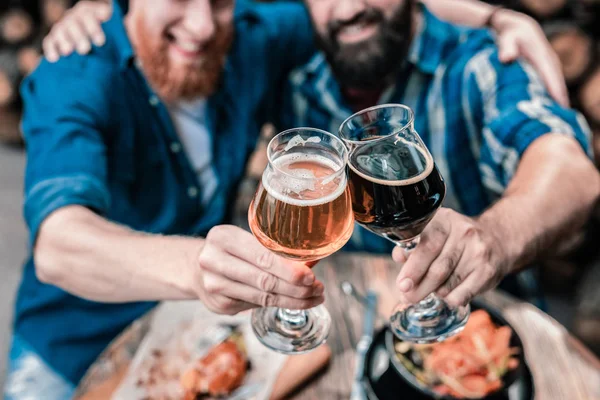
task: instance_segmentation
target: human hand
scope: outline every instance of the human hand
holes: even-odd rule
[[[255,307],[277,307],[293,309],[305,309],[315,307],[323,302],[324,285],[317,281],[312,271],[304,264],[290,261],[276,255],[262,246],[251,234],[238,227],[221,225],[210,230],[199,258],[201,284],[197,294],[208,308],[216,313],[233,314]]]
[[[393,252],[393,257],[396,262],[405,263],[398,276],[396,284],[401,293],[401,301],[408,303],[416,303],[434,291],[452,307],[467,304],[475,296],[496,286],[509,271],[510,263],[499,240],[495,237],[489,228],[485,227],[478,221],[446,208],[441,208],[422,233],[420,243],[408,256],[403,248],[397,247]]]
[[[58,22],[54,24],[49,34],[43,39],[43,49],[46,59],[51,62],[56,62],[62,56],[67,56],[76,51],[80,54],[87,54],[91,49],[92,43],[97,46],[102,46],[105,42],[105,37],[101,24],[110,18],[112,11],[110,3],[99,2],[83,0],[77,3],[74,7],[67,11],[64,17]]]
[[[529,62],[538,73],[544,82],[550,95],[560,104],[565,107],[569,107],[569,97],[559,57],[552,48],[541,27],[533,18],[521,13],[506,9],[501,9],[493,17],[491,22],[492,28],[497,32],[497,43],[499,50],[499,58],[501,62],[508,63],[522,57]]]

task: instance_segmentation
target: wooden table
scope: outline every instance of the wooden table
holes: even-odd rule
[[[338,254],[320,263],[314,270],[326,286],[326,305],[332,317],[332,329],[328,342],[333,352],[333,357],[330,366],[295,395],[293,399],[345,399],[349,397],[353,371],[354,350],[361,333],[361,323],[364,310],[355,300],[344,295],[339,286],[342,281],[349,280],[364,293],[368,287],[375,288],[380,294],[380,311],[387,316],[394,304],[390,283],[394,283],[399,267],[388,258],[359,255]],[[483,296],[483,300],[501,310],[504,316],[514,327],[523,341],[526,359],[533,375],[537,399],[564,400],[600,399],[600,361],[576,339],[568,333],[564,327],[534,306],[516,300],[495,290]],[[109,346],[87,373],[78,389],[76,398],[83,396],[93,388],[102,390],[104,395],[98,398],[108,399],[118,384],[135,352],[148,329],[151,313],[137,321]]]

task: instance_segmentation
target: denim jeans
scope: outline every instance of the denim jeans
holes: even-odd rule
[[[52,370],[26,342],[22,340],[19,336],[15,335],[12,340],[11,348],[9,356],[8,367],[4,392],[4,400],[67,400],[72,398],[75,390],[74,386],[69,382]]]

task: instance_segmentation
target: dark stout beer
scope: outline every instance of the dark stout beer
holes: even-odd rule
[[[357,148],[350,156],[348,167],[349,184],[355,220],[371,231],[394,241],[405,241],[419,235],[441,205],[445,195],[445,184],[431,157],[413,144],[398,138],[396,142],[386,141],[375,141],[371,144],[365,144]]]

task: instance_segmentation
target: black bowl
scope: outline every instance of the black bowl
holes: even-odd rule
[[[375,336],[366,358],[364,382],[370,399],[377,400],[397,399],[400,393],[404,399],[432,399],[455,400],[452,396],[441,396],[419,381],[398,359],[395,352],[394,343],[399,341],[389,329],[382,329]],[[530,371],[525,362],[522,342],[514,330],[510,341],[511,347],[516,347],[520,350],[517,356],[520,364],[517,368],[506,373],[503,377],[503,388],[482,398],[486,400],[528,400],[533,399],[534,390]],[[470,304],[473,310],[484,309],[489,313],[493,322],[499,326],[510,325],[500,314],[497,310],[493,309],[478,301],[474,301]]]

